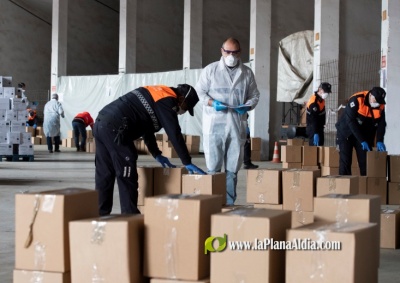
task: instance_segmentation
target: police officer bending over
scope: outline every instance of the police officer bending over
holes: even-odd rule
[[[350,97],[345,109],[345,112],[336,124],[337,132],[337,142],[340,151],[339,172],[340,175],[351,175],[352,153],[353,147],[355,148],[359,165],[361,177],[366,175],[366,151],[370,151],[374,144],[374,140],[376,135],[377,147],[377,151],[387,151],[383,142],[384,138],[386,125],[385,114],[385,100],[386,94],[385,90],[379,87],[375,87],[368,91],[364,91],[356,93]]]
[[[113,193],[115,178],[117,179],[120,197],[121,213],[140,213],[137,208],[138,186],[137,162],[138,154],[133,141],[142,137],[152,156],[165,167],[175,167],[166,157],[162,156],[156,142],[154,133],[163,128],[182,162],[190,173],[206,174],[203,170],[192,164],[191,159],[179,126],[177,115],[188,111],[193,117],[193,108],[199,100],[194,88],[186,84],[180,84],[177,88],[161,85],[140,87],[120,97],[103,108],[99,113],[94,126],[94,135],[96,140],[95,169],[95,185],[99,195],[99,215],[107,215],[111,213],[113,204]]]

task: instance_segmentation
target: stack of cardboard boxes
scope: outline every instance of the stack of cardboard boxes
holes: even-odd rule
[[[34,148],[31,142],[31,133],[25,131],[28,114],[26,108],[26,104],[24,99],[16,97],[16,89],[12,85],[12,77],[0,76],[0,156],[25,155],[34,156]]]
[[[86,143],[86,152],[91,153],[95,153],[95,141],[92,130],[91,129],[87,129],[86,132],[87,136]],[[63,147],[71,148],[75,148],[76,147],[74,139],[74,131],[72,130],[68,130],[67,134],[67,138],[62,139],[62,141],[61,142]],[[81,136],[80,139],[81,141]]]

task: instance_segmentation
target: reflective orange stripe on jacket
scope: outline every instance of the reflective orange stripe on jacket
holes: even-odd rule
[[[308,102],[307,107],[308,109],[309,107],[309,106],[315,102],[316,102],[319,108],[319,111],[323,111],[321,110],[324,109],[325,105],[325,100],[318,101],[320,100],[317,99],[317,95],[313,95]]]
[[[147,86],[143,87],[146,88],[150,93],[153,98],[154,101],[156,102],[161,99],[167,97],[172,97],[177,98],[177,96],[173,90],[169,87],[162,85],[158,85],[154,86]]]
[[[357,100],[359,105],[358,114],[359,114],[365,117],[369,117],[371,118],[378,119],[381,117],[381,113],[384,109],[385,105],[380,105],[380,107],[379,108],[370,108],[369,106],[365,105],[365,100],[370,98],[367,97],[369,91],[363,91],[354,94],[350,97],[357,97]],[[370,110],[372,109],[372,113]]]

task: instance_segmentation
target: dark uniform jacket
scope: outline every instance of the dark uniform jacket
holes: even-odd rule
[[[336,124],[338,140],[342,139],[346,139],[353,134],[360,143],[366,140],[369,145],[373,144],[375,136],[377,142],[383,142],[386,127],[385,112],[385,105],[381,104],[379,108],[371,108],[368,98],[369,90],[356,93],[350,97],[345,109],[345,112]]]
[[[326,119],[325,102],[325,100],[323,99],[315,92],[310,98],[307,104],[306,113],[307,133],[309,137],[311,137],[315,134],[319,134],[323,133],[324,128]]]
[[[143,137],[145,143],[151,154],[155,157],[162,153],[159,149],[157,145],[154,133],[163,128],[181,160],[184,165],[191,164],[191,158],[182,135],[177,116],[178,104],[177,95],[172,88],[161,85],[157,86],[151,86],[141,87],[120,97],[102,109],[99,113],[98,119],[107,121],[113,124],[116,129],[123,128],[123,143],[127,144],[131,143],[138,138]],[[139,92],[146,101],[150,109],[146,109],[135,92]],[[155,122],[149,112],[154,112]]]

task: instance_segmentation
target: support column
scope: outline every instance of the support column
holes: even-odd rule
[[[386,102],[386,120],[387,124],[386,133],[384,141],[389,154],[400,154],[400,121],[398,118],[398,105],[400,105],[400,96],[397,94],[400,87],[399,73],[400,75],[400,2],[396,1],[382,0],[382,20],[381,45],[382,49],[380,82],[381,87],[385,89],[387,93]]]
[[[53,0],[52,9],[52,41],[51,64],[51,94],[57,92],[57,85],[58,77],[67,75],[67,35],[68,13],[68,0]]]
[[[250,51],[249,58],[251,67],[255,75],[258,88],[260,92],[260,100],[255,110],[249,112],[250,118],[250,122],[249,126],[252,136],[260,137],[262,139],[261,152],[261,160],[269,160],[269,125],[270,121],[269,117],[270,111],[270,75],[271,27],[271,0],[251,0],[250,33]]]
[[[137,65],[136,59],[137,43],[136,45],[137,37],[137,0],[120,0],[120,18],[119,41],[119,74],[131,73],[135,73]]]
[[[191,69],[195,69],[202,68],[202,42],[203,8],[203,0],[184,0],[184,18],[183,59],[183,68]]]

